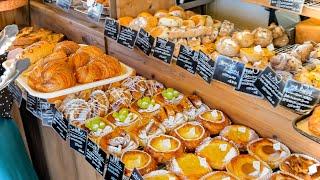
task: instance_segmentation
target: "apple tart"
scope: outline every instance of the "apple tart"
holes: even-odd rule
[[[168,169],[173,172],[182,179],[189,179],[196,180],[212,171],[211,168],[207,162],[205,158],[203,158],[191,153],[186,153],[188,154],[183,154],[180,156],[176,158],[172,159],[168,165]]]
[[[137,133],[136,133],[139,140],[141,146],[145,147],[150,139],[153,137],[163,134],[165,134],[166,131],[164,126],[160,123],[155,120],[156,119],[150,118],[152,119],[147,119],[150,121],[144,125],[140,128],[138,129]]]
[[[169,160],[178,155],[183,153],[183,149],[180,141],[176,138],[171,136],[165,135],[160,135],[153,137],[149,140],[147,145],[146,150],[157,162],[162,163],[168,162]]]
[[[271,176],[272,170],[265,162],[261,161],[250,155],[248,155],[242,154],[244,155],[239,155],[235,157],[228,163],[226,167],[227,171],[238,178],[243,179],[267,179]]]
[[[128,132],[131,132],[136,128],[142,125],[142,118],[139,113],[138,113],[131,109],[125,108],[123,108],[118,111],[113,112],[113,113],[108,115],[107,118],[108,122],[109,121],[118,127],[118,128],[123,129]]]
[[[141,175],[143,175],[155,170],[157,167],[157,165],[154,159],[147,153],[143,151],[137,150],[131,150],[124,152],[121,157],[121,161],[125,164],[125,174],[128,176],[130,176],[135,167],[138,170]]]
[[[240,154],[238,148],[232,143],[227,141],[220,137],[217,137],[213,138],[207,137],[195,151],[196,155],[206,158],[207,161],[213,169],[224,170],[226,166],[226,164],[230,162],[230,160]]]
[[[265,162],[272,168],[277,168],[282,161],[289,156],[290,156],[290,150],[283,144],[273,139],[263,138],[259,138],[259,139],[252,141],[248,144],[247,149],[248,153]]]
[[[296,180],[298,179],[293,176],[287,173],[279,171],[280,172],[273,173],[269,179],[272,180]]]
[[[178,180],[178,177],[173,173],[166,170],[155,170],[157,171],[153,171],[143,176],[143,179],[146,180]]]
[[[212,135],[219,134],[221,130],[222,130],[227,126],[231,124],[231,122],[228,117],[224,115],[224,113],[218,110],[208,110],[198,115],[197,119]]]
[[[217,179],[222,180],[236,180],[238,179],[231,174],[225,171],[215,171],[210,173],[209,173],[199,179],[202,180],[219,180]]]

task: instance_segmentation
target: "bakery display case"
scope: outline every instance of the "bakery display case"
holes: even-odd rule
[[[15,70],[14,63],[27,57],[32,64],[16,81],[13,86],[18,90],[11,89],[23,98],[20,110],[32,161],[41,179],[123,179],[127,177],[133,179],[282,179],[317,179],[320,173],[319,116],[319,57],[318,25],[316,3],[306,2],[302,6],[301,15],[312,17],[296,24],[296,36],[292,37],[280,24],[272,23],[250,29],[239,29],[232,20],[216,19],[209,14],[214,1],[193,1],[177,6],[175,1],[122,1],[118,0],[102,1],[62,1],[30,1],[31,26],[22,28],[8,51],[21,50],[16,59],[9,59],[3,65],[8,71]],[[78,9],[90,11],[100,5],[104,6],[99,13],[108,16],[95,20]],[[245,1],[273,8],[272,4],[262,1]]]

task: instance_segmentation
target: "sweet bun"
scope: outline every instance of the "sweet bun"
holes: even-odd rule
[[[157,18],[152,16],[144,17],[140,16],[142,17],[138,17],[134,19],[133,19],[129,25],[129,27],[137,31],[141,28],[142,28],[149,32],[152,28],[156,27],[158,23],[158,19]]]
[[[194,21],[190,20],[183,20],[182,26],[189,28],[195,27],[195,25]]]
[[[154,17],[158,18],[158,19],[163,17],[167,17],[170,16],[167,10],[158,10],[154,15]]]
[[[153,15],[148,12],[143,12],[139,13],[137,17],[143,17],[147,18],[148,17],[153,17],[151,16]]]
[[[184,11],[184,9],[182,7],[178,6],[172,6],[169,8],[169,12],[176,11],[177,10]]]
[[[241,32],[235,32],[232,37],[232,38],[238,42],[241,48],[246,48],[252,46],[254,43],[254,36],[249,30],[245,30]]]
[[[205,20],[205,26],[212,27],[214,23],[214,22],[211,16],[205,15],[204,14]]]
[[[129,16],[124,16],[126,17],[122,17],[118,19],[119,25],[125,26],[129,26],[129,25],[134,18]]]
[[[284,35],[277,38],[273,39],[273,43],[275,47],[283,47],[289,44],[289,39],[287,35],[285,33]]]
[[[190,10],[186,11],[185,12],[185,18],[188,19],[193,16],[197,14],[192,11],[188,11]]]
[[[234,24],[229,21],[225,20],[224,20],[221,25],[220,29],[219,36],[230,36],[231,34],[234,30]]]
[[[222,24],[221,21],[215,19],[214,21],[213,19],[213,27],[219,29],[220,28]]]
[[[169,15],[182,18],[183,19],[185,19],[185,14],[184,10],[173,10],[175,11],[171,11],[170,10]]]
[[[216,43],[216,50],[221,54],[226,56],[233,57],[238,55],[240,51],[240,47],[237,41],[234,40],[230,37],[221,37]]]
[[[260,45],[262,47],[266,47],[270,44],[272,43],[273,39],[272,32],[268,29],[260,27],[258,28],[253,31],[254,37],[254,41],[255,45]]]
[[[184,20],[178,17],[170,16],[168,17],[163,17],[159,19],[159,23],[158,24],[159,26],[174,27],[180,27],[182,25],[183,21]]]
[[[158,26],[154,28],[150,31],[151,36],[156,37],[157,37],[161,38],[166,39],[168,38],[169,28],[164,26]]]

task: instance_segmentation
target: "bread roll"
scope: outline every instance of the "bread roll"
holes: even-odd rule
[[[141,30],[139,29],[141,28],[145,29],[147,32],[151,31],[151,29],[157,26],[158,22],[157,18],[152,16],[148,16],[150,17],[138,17],[132,20],[130,24],[129,23],[129,27],[137,31]]]
[[[177,10],[184,11],[184,9],[182,7],[178,6],[173,6],[169,8],[169,12],[171,12]]]
[[[245,30],[241,32],[235,32],[232,37],[233,37],[233,39],[237,41],[239,44],[241,48],[246,48],[252,46],[254,43],[254,36],[249,30]]]
[[[289,44],[289,39],[287,35],[285,33],[284,35],[277,38],[273,39],[273,43],[275,47],[283,47]]]
[[[159,19],[159,23],[158,24],[159,26],[174,27],[178,27],[182,26],[183,20],[181,18],[172,16],[168,16],[170,17],[163,17]]]
[[[219,36],[230,36],[231,34],[234,30],[234,24],[229,21],[226,20],[225,19],[221,25],[220,29]]]
[[[155,17],[159,19],[163,17],[167,17],[170,16],[168,11],[166,10],[159,10],[154,14],[154,18]]]
[[[234,40],[230,37],[221,37],[216,43],[216,50],[221,54],[226,56],[233,57],[238,55],[240,51],[240,47],[237,41]]]
[[[148,18],[149,17],[153,17],[152,14],[151,14],[148,12],[143,12],[139,13],[137,17],[143,17]]]
[[[185,11],[185,18],[188,19],[193,16],[197,14],[192,11]]]
[[[183,20],[182,26],[183,26],[187,28],[191,28],[195,27],[195,25],[194,21],[190,20]]]
[[[154,28],[150,31],[151,36],[156,37],[162,38],[164,39],[168,39],[169,33],[169,28],[164,26],[158,26]]]
[[[190,20],[194,21],[196,27],[197,26],[204,26],[206,22],[206,17],[202,15],[195,15],[189,18]]]
[[[129,25],[133,19],[133,17],[127,16],[126,17],[122,17],[118,19],[119,25],[126,26],[126,27],[129,26]]]
[[[260,45],[262,47],[266,47],[272,43],[273,39],[272,32],[268,29],[260,27],[258,28],[253,31],[254,37],[255,46],[256,45]]]

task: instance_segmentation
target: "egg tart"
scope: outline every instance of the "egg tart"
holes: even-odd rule
[[[94,117],[96,118],[92,118],[85,121],[85,124],[82,125],[82,128],[88,131],[88,134],[89,138],[90,138],[96,142],[98,142],[100,137],[101,137],[110,133],[115,129],[115,126],[104,118],[98,117]]]
[[[277,168],[282,161],[289,156],[290,156],[290,150],[283,144],[275,140],[266,138],[260,138],[258,139],[250,142],[247,147],[247,151],[253,156],[265,162],[272,168]]]
[[[122,129],[126,130],[127,132],[131,132],[136,128],[142,125],[142,118],[139,113],[138,113],[131,109],[125,108],[123,108],[118,111],[116,111],[112,113],[107,116],[107,120],[109,121],[119,128]]]
[[[320,179],[320,162],[317,160],[309,156],[301,154],[292,154],[282,162],[279,166],[280,170],[294,176],[295,177],[301,179]]]
[[[240,125],[231,125],[226,127],[220,132],[220,136],[221,136],[232,142],[236,144],[240,151],[241,150],[246,150],[246,147],[249,142],[259,138],[259,137],[254,130],[253,130],[248,127]]]
[[[201,180],[236,180],[238,179],[231,174],[225,171],[215,171],[210,173],[209,173],[204,176],[199,179]]]
[[[166,130],[164,126],[160,123],[155,120],[155,119],[152,118],[147,120],[150,120],[145,124],[139,128],[138,129],[136,133],[136,135],[138,138],[141,146],[145,147],[150,139],[153,137],[163,134],[165,134]]]
[[[172,135],[178,138],[184,146],[188,151],[193,151],[208,135],[202,125],[198,122],[192,121],[194,122],[187,122],[181,125],[175,129],[173,130]]]
[[[205,158],[203,158],[191,153],[186,153],[188,154],[183,154],[176,158],[172,159],[168,165],[168,169],[173,172],[182,179],[185,179],[196,180],[212,171],[211,168],[207,162]]]
[[[197,119],[212,135],[219,134],[222,129],[231,124],[231,122],[228,117],[224,115],[224,113],[218,110],[208,110],[198,115]]]
[[[121,161],[125,164],[125,172],[127,176],[130,176],[135,167],[139,172],[142,175],[146,174],[156,169],[157,167],[155,160],[147,153],[143,151],[137,150],[130,150],[125,152],[124,152],[121,157]]]
[[[204,140],[199,147],[195,150],[196,155],[206,158],[207,161],[213,169],[224,170],[227,163],[234,157],[240,154],[238,148],[232,143],[227,141],[220,137],[211,138],[209,137]]]
[[[298,179],[293,176],[287,173],[279,171],[280,172],[273,173],[269,179],[272,180],[296,180]]]
[[[162,163],[168,162],[171,159],[177,155],[183,153],[183,149],[180,141],[176,138],[171,136],[165,135],[159,135],[150,139],[147,145],[146,150],[157,162]]]
[[[227,171],[236,177],[242,179],[267,179],[271,176],[272,170],[265,162],[261,161],[250,155],[248,155],[242,154],[244,155],[239,155],[235,157],[228,163],[226,167]]]
[[[178,177],[173,173],[166,170],[155,170],[157,171],[153,171],[143,176],[143,179],[146,180],[178,180]]]

